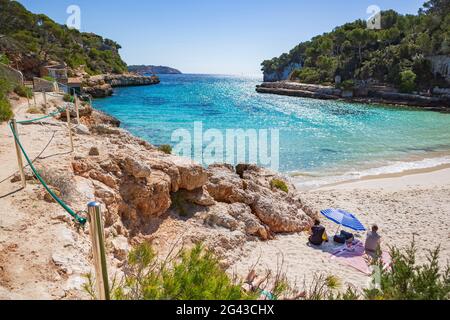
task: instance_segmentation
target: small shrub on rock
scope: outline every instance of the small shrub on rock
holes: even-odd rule
[[[18,85],[14,88],[14,92],[18,95],[22,97],[24,97],[31,98],[33,94],[31,89],[23,85]]]
[[[172,147],[169,145],[162,145],[158,147],[158,150],[170,155],[172,152]]]
[[[73,96],[69,94],[65,94],[63,97],[63,101],[68,102],[73,102]]]
[[[416,88],[416,83],[417,75],[411,70],[406,70],[400,73],[400,91],[404,93],[409,93],[413,92]]]
[[[286,193],[289,193],[289,189],[286,183],[283,181],[279,179],[273,179],[271,182],[271,188],[273,189],[277,189],[282,191]]]
[[[30,107],[27,111],[27,113],[32,114],[41,114],[43,113],[42,110],[38,109],[40,108],[34,107]]]

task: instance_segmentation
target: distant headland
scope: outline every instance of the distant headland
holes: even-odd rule
[[[170,67],[164,66],[144,65],[132,65],[127,67],[129,72],[133,72],[141,75],[152,74],[182,74],[182,72],[176,69]]]

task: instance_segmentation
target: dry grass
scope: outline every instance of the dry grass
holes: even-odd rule
[[[40,108],[33,106],[28,109],[27,110],[26,112],[30,114],[43,114],[43,110]]]

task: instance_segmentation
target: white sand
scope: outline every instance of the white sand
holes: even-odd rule
[[[311,207],[318,211],[332,207],[345,209],[356,214],[367,228],[375,222],[380,226],[384,249],[388,251],[388,244],[403,247],[409,245],[414,237],[419,248],[418,261],[424,263],[426,256],[426,249],[432,249],[441,244],[441,263],[443,267],[450,259],[450,168],[437,168],[437,171],[427,170],[417,171],[403,176],[397,175],[385,176],[378,179],[372,178],[361,181],[347,183],[315,190],[304,193],[303,198]],[[246,244],[246,254],[231,268],[241,275],[246,274],[251,267],[259,261],[257,268],[260,274],[267,269],[277,271],[278,260],[283,259],[288,278],[302,289],[304,279],[308,284],[316,273],[339,276],[343,283],[352,284],[360,288],[365,287],[370,279],[360,272],[346,265],[342,265],[332,259],[329,252],[336,248],[333,244],[328,244],[321,250],[308,247],[306,233],[297,235],[280,235],[277,239],[267,243],[255,242]],[[322,221],[331,235],[335,233],[337,226],[323,217]],[[360,238],[363,242],[365,234],[360,234]]]

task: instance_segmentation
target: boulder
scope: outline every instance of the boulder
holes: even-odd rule
[[[228,165],[213,165],[208,168],[208,182],[206,186],[208,192],[216,201],[228,203],[242,203],[251,204],[254,200],[254,196],[244,190],[245,185],[243,180],[236,174],[233,167]]]
[[[89,156],[99,156],[100,154],[99,149],[96,147],[91,147],[89,151]]]
[[[240,232],[248,237],[257,237],[262,240],[266,240],[270,238],[270,232],[266,226],[262,224],[260,220],[252,213],[251,209],[248,205],[240,203],[229,204],[221,203],[217,203],[217,204],[209,208],[204,218],[205,223],[211,226],[218,226],[232,231],[238,231]]]
[[[244,228],[244,232],[245,234],[259,237],[262,240],[268,240],[270,237],[270,232],[268,228],[262,224],[260,220],[253,214],[250,207],[244,204],[231,204],[228,209],[228,213],[237,220],[243,223],[245,227]]]
[[[184,189],[190,191],[203,187],[207,183],[208,179],[208,175],[205,169],[199,164],[187,158],[179,157],[172,156],[170,159],[174,164],[178,170],[180,175],[179,189]]]
[[[146,178],[150,176],[152,172],[151,168],[144,162],[143,161],[139,161],[133,158],[129,157],[125,158],[124,171],[136,178]]]
[[[284,233],[301,232],[307,229],[311,225],[312,221],[300,207],[294,204],[291,204],[286,201],[279,201],[280,199],[273,198],[259,197],[257,201],[252,205],[252,209],[255,214],[263,223],[267,225],[272,232],[277,233]]]
[[[111,245],[114,256],[119,260],[122,261],[127,259],[130,249],[129,243],[127,238],[123,236],[116,236],[118,237],[114,237],[111,241]]]
[[[129,177],[121,181],[121,184],[119,188],[120,194],[124,202],[121,207],[122,207],[121,214],[129,219],[133,220],[135,219],[134,214],[137,214],[143,218],[146,219],[160,216],[168,210],[171,205],[171,199],[170,195],[171,185],[170,177],[160,171],[156,171],[144,180],[137,181],[136,178],[131,178]]]
[[[80,117],[90,117],[93,111],[92,107],[88,104],[85,104],[79,103],[79,108],[78,112]],[[69,111],[71,118],[71,119],[75,120],[77,116],[75,106],[73,103],[67,103],[68,107],[69,107]],[[60,112],[60,116],[62,120],[66,121],[67,117],[67,115],[66,111]]]
[[[79,124],[74,127],[74,129],[76,134],[85,135],[89,135],[90,133],[89,128],[86,126],[82,124]]]
[[[207,207],[212,206],[216,204],[216,202],[209,194],[205,187],[203,187],[192,191],[182,190],[178,191],[178,196],[188,202],[194,204],[201,206]]]

